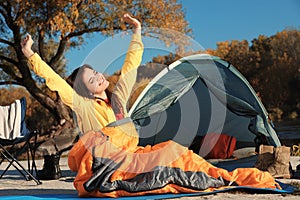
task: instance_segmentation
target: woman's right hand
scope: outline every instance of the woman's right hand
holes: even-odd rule
[[[141,29],[141,25],[140,21],[139,21],[135,18],[131,16],[127,13],[123,15],[123,20],[127,23],[131,25],[136,29]]]
[[[34,53],[31,48],[32,48],[33,42],[32,38],[30,34],[27,34],[26,36],[21,43],[22,51],[24,55],[28,58],[32,56]]]

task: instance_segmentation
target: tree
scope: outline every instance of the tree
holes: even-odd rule
[[[22,38],[26,33],[30,33],[36,42],[34,47],[43,60],[49,64],[60,75],[64,76],[65,70],[64,53],[72,48],[79,47],[83,44],[85,37],[93,33],[98,32],[104,35],[108,36],[128,28],[121,21],[122,15],[126,12],[132,13],[136,17],[141,20],[144,27],[152,27],[165,28],[182,33],[186,33],[190,32],[182,6],[175,0],[147,0],[143,1],[137,0],[62,0],[59,1],[53,0],[42,1],[38,0],[30,0],[26,1],[18,0],[13,1],[9,0],[2,0],[0,3],[0,75],[2,80],[0,84],[16,84],[25,87],[33,97],[53,114],[57,121],[65,119],[71,122],[70,111],[61,101],[57,94],[50,92],[45,86],[44,82],[33,75],[30,70],[27,60],[22,53],[20,45]],[[153,35],[169,44],[171,41],[175,43],[181,41],[173,34],[161,34],[155,35],[155,30]],[[145,30],[143,34],[148,34]]]
[[[299,68],[300,58],[300,32],[296,30],[285,30],[261,41],[255,40],[253,41],[252,50],[261,57],[259,65],[259,69],[254,76],[258,81],[257,89],[261,91],[262,97],[268,103],[270,107],[274,108],[278,107],[288,112],[296,109],[296,105],[300,102],[300,97],[298,92],[300,88],[300,72]]]

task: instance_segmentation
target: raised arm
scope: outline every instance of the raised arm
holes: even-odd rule
[[[39,55],[32,50],[32,47],[33,41],[30,35],[28,34],[21,43],[22,49],[23,54],[29,59],[32,68],[35,73],[46,80],[46,85],[53,91],[57,91],[59,94],[63,102],[67,105],[73,109],[73,95],[75,95],[71,86],[61,77],[45,62],[41,59]]]
[[[136,19],[132,17],[128,14],[126,14],[123,16],[123,20],[133,26],[133,34],[131,42],[128,49],[124,63],[122,67],[121,73],[124,75],[128,72],[132,70],[137,68],[140,65],[142,57],[143,51],[143,44],[141,38],[141,23]]]
[[[127,115],[127,112],[126,107],[129,96],[136,81],[137,71],[137,69],[141,63],[143,51],[143,44],[141,38],[141,23],[136,19],[127,14],[123,15],[123,20],[133,26],[133,32],[132,39],[129,46],[125,59],[124,63],[121,70],[121,74],[118,82],[113,93],[113,96],[117,96],[118,99],[123,108],[124,114]]]

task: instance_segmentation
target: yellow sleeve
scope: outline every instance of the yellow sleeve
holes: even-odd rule
[[[136,81],[137,71],[142,59],[143,49],[144,49],[142,41],[140,32],[138,32],[133,34],[125,59],[124,63],[121,70],[121,74],[118,83],[117,83],[113,93],[113,98],[115,95],[117,99],[118,98],[120,104],[122,105],[124,113],[127,113],[126,107],[129,96]]]
[[[138,32],[133,34],[132,37],[125,59],[124,63],[121,70],[121,75],[123,75],[123,77],[126,73],[131,71],[132,70],[136,70],[137,68],[140,64],[142,59],[143,49],[144,48],[143,45],[140,32],[138,30]]]
[[[46,63],[43,61],[37,53],[36,53],[29,58],[29,63],[30,61],[33,70],[37,75],[45,79],[46,83],[50,90],[55,91],[57,91],[62,100],[65,104],[73,109],[73,96],[76,92],[73,92],[73,88],[59,75]]]

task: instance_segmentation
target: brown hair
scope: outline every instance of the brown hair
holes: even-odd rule
[[[90,92],[86,86],[83,81],[82,74],[84,69],[87,68],[94,70],[91,65],[85,64],[82,66],[77,68],[67,77],[66,82],[80,95],[84,97],[91,98],[91,99],[95,97],[90,93]],[[110,90],[106,89],[105,91],[110,101],[112,93]]]
[[[90,98],[94,98],[93,96],[84,83],[82,78],[83,72],[85,68],[93,69],[90,65],[84,64],[83,66],[76,68],[66,80],[67,83],[80,95],[84,97]]]

